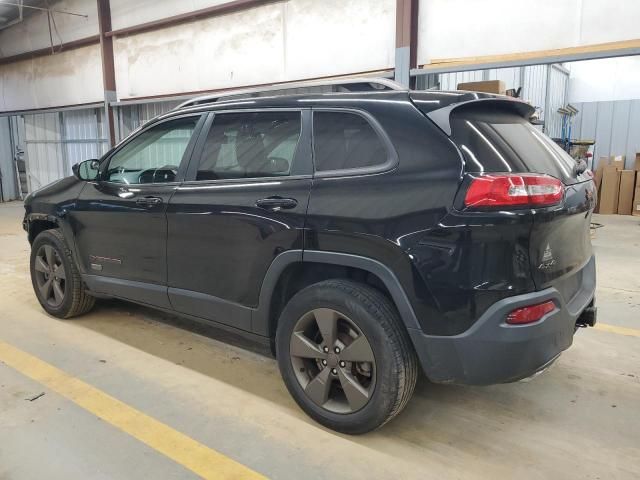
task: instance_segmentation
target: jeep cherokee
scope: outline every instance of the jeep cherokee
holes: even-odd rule
[[[326,84],[316,93],[249,91],[197,98],[148,122],[99,159],[74,165],[74,174],[27,196],[24,226],[32,246],[30,267],[34,291],[43,308],[54,317],[67,318],[89,312],[96,298],[120,298],[233,330],[271,347],[289,392],[307,414],[329,428],[356,435],[381,426],[400,412],[411,398],[420,368],[432,382],[480,385],[516,381],[541,371],[570,346],[577,327],[595,324],[595,265],[588,229],[597,194],[590,174],[529,121],[534,108],[518,99],[472,92],[408,91],[388,81],[359,79]]]

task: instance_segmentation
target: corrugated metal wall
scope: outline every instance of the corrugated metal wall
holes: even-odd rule
[[[521,78],[521,74],[522,70],[520,67],[512,67],[510,68],[490,69],[484,71],[484,75],[486,79],[493,80],[500,80],[504,81],[507,88],[514,88],[516,89],[520,87],[522,82]]]
[[[29,191],[31,192],[65,176],[66,170],[63,159],[61,137],[60,118],[58,113],[44,113],[24,115],[25,129],[26,159]]]
[[[66,166],[68,167],[68,173],[71,174],[71,166],[84,160],[101,157],[107,151],[107,143],[104,119],[101,109],[89,109],[85,110],[75,110],[62,112],[63,139],[65,143]]]
[[[640,151],[640,100],[635,100],[578,103],[573,104],[579,111],[574,120],[572,130],[572,138],[587,140],[595,140],[594,150],[595,168],[598,160],[601,156],[626,155],[626,168],[633,169],[636,153]]]
[[[0,171],[2,191],[0,201],[6,201],[18,198],[17,182],[13,156],[9,118],[7,117],[0,117]]]
[[[529,102],[538,109],[539,117],[543,121],[545,117],[545,111],[544,113],[546,94],[546,85],[547,65],[534,65],[536,66],[523,67],[522,70],[523,71],[522,98]]]
[[[24,115],[26,155],[26,161],[29,191],[33,191],[61,178],[71,175],[73,165],[87,159],[100,157],[107,149],[107,143],[104,127],[103,110],[94,108],[50,113],[41,113]]]
[[[117,120],[116,137],[119,141],[129,135],[129,133],[156,116],[166,112],[178,106],[183,101],[166,101],[162,102],[158,102],[129,105],[122,105],[117,108]]]
[[[566,106],[567,102],[568,87],[569,75],[567,71],[560,67],[552,65],[548,73],[549,77],[548,95],[545,119],[545,133],[553,138],[557,138],[561,137],[562,129],[562,115],[556,111],[560,108]]]

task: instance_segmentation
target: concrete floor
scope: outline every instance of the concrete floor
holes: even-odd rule
[[[28,271],[29,246],[21,229],[22,207],[17,203],[0,206],[0,340],[31,354],[267,477],[280,479],[489,478],[545,479],[550,478],[614,479],[640,478],[640,275],[640,217],[600,216],[594,220],[604,224],[594,239],[598,260],[600,322],[624,328],[615,332],[593,329],[579,331],[571,348],[548,371],[528,382],[479,388],[433,385],[423,379],[405,413],[383,428],[366,436],[348,437],[323,429],[306,417],[291,400],[279,376],[275,361],[240,347],[218,341],[228,336],[211,329],[204,329],[145,308],[114,301],[101,302],[89,315],[65,322],[45,315],[32,292]],[[49,389],[0,362],[0,479],[82,479],[196,478],[194,473]],[[24,400],[44,392],[44,396],[32,401]]]

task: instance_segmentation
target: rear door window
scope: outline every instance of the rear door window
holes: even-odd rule
[[[574,171],[575,161],[551,139],[525,119],[515,114],[485,109],[452,114],[452,138],[465,155],[467,172],[485,172],[544,173],[555,177],[566,183],[576,183]]]
[[[313,115],[314,161],[316,172],[324,172],[340,170],[363,169],[382,167],[389,162],[389,151],[381,138],[366,118],[358,114],[350,112],[333,112],[315,111]]]
[[[276,111],[272,112],[258,112],[224,113],[216,114],[211,128],[208,133],[196,174],[196,180],[207,180],[286,176],[290,175],[301,132],[301,113],[297,111]]]

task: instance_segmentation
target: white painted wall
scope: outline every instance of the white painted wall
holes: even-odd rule
[[[229,2],[229,0],[111,0],[110,3],[112,18],[112,28],[116,30],[193,11]]]
[[[392,68],[395,54],[395,0],[323,0],[289,0],[219,17],[209,18],[164,29],[115,39],[114,45],[118,91],[119,98],[179,93],[343,74],[364,71]]]
[[[29,10],[24,8],[24,21],[9,28],[0,31],[0,58],[49,47],[51,46],[48,21],[46,12]],[[58,13],[52,13],[57,28],[57,32],[52,27],[52,33],[54,46],[63,43],[84,38],[98,34],[97,7],[97,0],[62,0],[51,4],[53,9],[89,15],[86,18]]]
[[[570,77],[569,101],[573,103],[584,102],[613,101],[623,100],[640,99],[640,57],[623,57],[617,58],[593,60],[569,63],[571,72]]]
[[[287,79],[299,79],[382,69],[393,68],[395,60],[395,20],[396,0],[289,0],[283,4],[285,23],[283,27],[285,39],[284,50],[284,74]]]
[[[101,60],[99,44],[57,54],[0,66],[0,112],[27,109],[44,108],[102,101],[103,97]]]
[[[510,0],[421,0],[419,12],[419,33],[418,64],[429,63],[436,59],[505,54],[576,46],[640,38],[640,0]]]
[[[137,35],[116,38],[114,42],[116,81],[119,98],[187,92],[215,88],[222,88],[239,84],[263,83],[279,79],[283,65],[282,47],[284,40],[282,28],[282,6],[275,4],[226,16],[216,17]]]
[[[395,0],[285,0],[249,10],[191,22],[165,29],[115,39],[116,71],[119,98],[165,95],[393,68],[395,51]],[[640,0],[522,0],[421,0],[419,24],[419,64],[434,58],[473,56],[555,48],[640,37]],[[0,110],[27,109],[99,101],[103,98],[99,48],[94,46],[53,56],[0,67]],[[113,27],[118,29],[222,3],[229,0],[111,0]],[[632,78],[639,78],[636,66],[627,75],[615,74],[617,87],[609,87],[608,72],[620,65],[615,59],[610,66],[586,69],[583,75],[576,70],[576,87],[571,93],[581,101],[594,94],[598,98],[638,98]],[[45,13],[33,13],[22,23],[0,32],[0,57],[45,47],[50,43]],[[52,4],[54,8],[87,13],[90,19],[55,14],[62,41],[67,42],[97,33],[96,0],[62,0]]]

